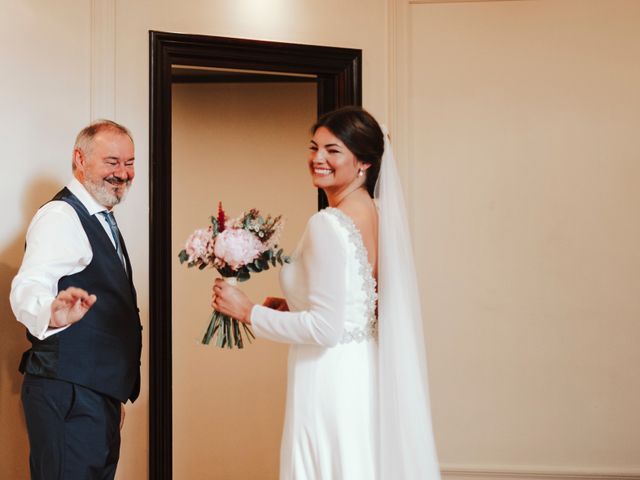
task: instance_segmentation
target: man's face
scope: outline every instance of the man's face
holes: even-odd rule
[[[135,175],[134,166],[134,145],[128,135],[113,130],[105,129],[95,135],[88,153],[77,149],[74,153],[75,176],[85,187],[89,192],[100,204],[109,209],[123,200],[127,193]]]

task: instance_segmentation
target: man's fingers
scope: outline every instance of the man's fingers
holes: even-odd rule
[[[55,301],[61,304],[73,303],[74,302],[74,298],[73,297],[70,293],[65,290],[66,291],[63,291],[59,292],[54,301]]]
[[[91,295],[85,290],[78,288],[74,287],[70,287],[58,293],[56,300],[68,304],[75,304],[78,300],[87,301],[92,305],[96,299],[90,300],[91,297],[95,297],[95,295]]]
[[[86,297],[76,297],[72,307],[77,310],[88,310],[96,302],[97,298],[95,295],[89,295]]]
[[[97,300],[96,295],[90,294],[81,288],[71,287],[60,292],[51,304],[51,308],[52,316],[50,320],[50,325],[56,327],[60,327],[74,323],[82,319],[87,311],[94,305]]]
[[[97,296],[93,294],[91,294],[85,299],[83,299],[83,303],[86,309],[91,308],[91,306],[93,306],[97,300]]]
[[[75,301],[70,295],[64,295],[56,298],[52,303],[52,308],[55,312],[57,310],[70,309],[74,307]]]
[[[85,298],[89,297],[89,293],[85,290],[80,288],[74,287],[70,287],[63,291],[69,294],[75,298]]]

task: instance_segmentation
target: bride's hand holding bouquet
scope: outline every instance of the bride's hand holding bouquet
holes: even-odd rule
[[[254,305],[252,301],[240,290],[222,279],[216,279],[213,288],[211,306],[216,310],[232,317],[245,324],[251,325],[251,311]],[[288,304],[284,298],[272,297],[267,297],[264,301],[262,305],[268,308],[280,311],[289,311]]]
[[[254,305],[244,292],[237,288],[231,283],[220,278],[215,279],[212,291],[212,299],[211,306],[217,311],[233,318],[244,324],[251,325],[250,317],[251,311]]]

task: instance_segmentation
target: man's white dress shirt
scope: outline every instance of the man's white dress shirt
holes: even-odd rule
[[[63,201],[51,201],[37,211],[28,228],[26,236],[26,249],[21,267],[12,283],[10,298],[11,307],[18,321],[25,325],[32,335],[41,340],[62,331],[69,327],[50,328],[51,305],[58,292],[58,282],[60,278],[78,273],[86,268],[91,262],[93,255],[89,241],[77,214],[71,205]],[[96,215],[115,247],[109,226],[103,216],[96,214],[107,209],[98,203],[77,179],[73,178],[67,187],[87,209],[90,215]]]

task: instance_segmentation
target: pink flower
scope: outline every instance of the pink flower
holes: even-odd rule
[[[207,263],[208,251],[209,245],[212,239],[210,231],[203,229],[198,229],[188,238],[185,246],[185,250],[188,256],[188,262],[191,263],[200,260]]]
[[[219,234],[216,238],[214,248],[215,255],[235,270],[244,265],[250,263],[258,257],[262,251],[263,246],[257,237],[248,231],[243,229],[227,229]]]

